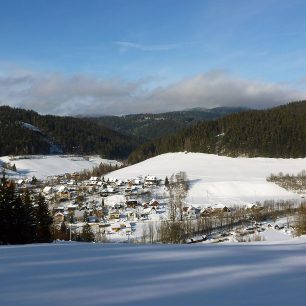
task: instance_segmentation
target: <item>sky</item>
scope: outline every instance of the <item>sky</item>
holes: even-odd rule
[[[306,2],[302,0],[188,0],[90,0],[0,0],[0,104],[32,109],[42,114],[73,115],[121,115],[133,113],[172,111],[197,107],[209,108],[221,106],[241,106],[253,108],[266,108],[292,101],[306,98]]]

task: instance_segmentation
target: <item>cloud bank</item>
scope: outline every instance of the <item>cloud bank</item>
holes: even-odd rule
[[[148,90],[147,82],[151,79],[146,80],[128,81],[117,78],[109,79],[98,78],[82,74],[69,76],[58,74],[45,74],[35,72],[26,71],[15,73],[0,74],[0,104],[31,109],[43,114],[70,115],[116,115],[151,112],[155,113],[197,107],[210,108],[220,106],[241,106],[253,108],[266,108],[292,101],[306,98],[306,93],[282,84],[267,83],[240,78],[221,71],[217,71],[201,74],[164,87],[159,87]]]

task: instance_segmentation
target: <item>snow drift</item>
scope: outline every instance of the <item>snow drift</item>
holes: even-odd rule
[[[76,306],[115,305],[133,306],[142,305],[174,305],[178,306],[195,305],[234,305],[238,306],[279,305],[304,305],[306,296],[305,288],[306,276],[305,238],[279,243],[265,243],[218,245],[152,245],[96,244],[80,243],[18,246],[0,246],[1,267],[0,272],[0,304],[8,306],[30,305],[35,306],[72,305]]]

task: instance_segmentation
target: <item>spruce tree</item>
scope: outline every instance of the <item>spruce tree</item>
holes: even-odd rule
[[[3,174],[0,185],[0,244],[15,244],[32,243],[35,237],[34,226],[34,222],[33,207],[29,198],[24,202],[20,196],[16,191],[14,182],[10,181],[9,182],[6,178]]]
[[[165,187],[168,188],[169,188],[169,180],[167,176],[166,175],[165,182]]]
[[[83,221],[87,223],[88,221],[88,214],[87,210],[85,210],[83,216]]]
[[[11,243],[11,237],[10,239],[11,231],[11,226],[13,219],[13,210],[12,210],[14,199],[14,190],[13,185],[8,183],[10,182],[5,178],[5,173],[3,170],[3,172],[0,185],[0,216],[0,244],[6,244]]]
[[[15,244],[33,243],[35,235],[34,226],[34,221],[33,217],[32,208],[29,204],[29,206],[24,205],[21,196],[16,194],[13,201],[12,212],[12,220],[10,226],[11,227],[10,232],[10,243]]]
[[[31,197],[28,189],[26,189],[21,198],[23,205],[24,213],[26,217],[24,220],[24,226],[26,227],[26,231],[23,233],[26,240],[33,242],[35,240],[36,232],[35,215],[35,211]]]
[[[59,235],[59,239],[64,240],[69,240],[69,234],[68,229],[65,222],[63,221],[61,224]]]
[[[94,241],[94,234],[91,229],[90,225],[87,222],[83,227],[81,235],[81,240],[84,242],[90,242]]]
[[[50,227],[52,223],[52,218],[49,213],[48,206],[43,195],[40,194],[37,196],[37,200],[36,205],[37,203],[36,212],[36,241],[39,242],[51,242],[52,240],[51,231]]]

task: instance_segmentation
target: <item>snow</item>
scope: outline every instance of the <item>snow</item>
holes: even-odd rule
[[[156,245],[104,244],[73,243],[14,246],[0,246],[0,253],[0,305],[12,306],[25,305],[37,306],[44,305],[81,305],[114,305],[135,306],[140,305],[153,306],[174,305],[178,306],[195,305],[216,305],[220,306],[231,305],[241,306],[276,305],[280,306],[295,305],[304,305],[306,297],[305,287],[306,277],[306,237],[289,241],[273,242],[260,242],[248,244],[232,244]]]
[[[113,207],[116,205],[114,204],[125,203],[126,201],[126,199],[124,195],[118,194],[114,194],[116,195],[111,195],[105,198],[104,201],[105,205],[107,205]]]
[[[31,124],[23,122],[20,122],[23,127],[27,129],[34,131],[32,132],[37,132],[41,133],[41,130],[37,127]]]
[[[264,240],[269,241],[277,241],[290,240],[292,239],[292,235],[287,233],[284,232],[286,231],[282,231],[273,229],[266,229],[265,231],[261,233],[261,237],[262,236]]]
[[[138,176],[154,175],[161,179],[181,171],[186,172],[191,184],[188,197],[187,202],[191,204],[203,206],[226,205],[248,205],[253,204],[258,201],[273,200],[300,200],[300,196],[292,192],[289,192],[275,184],[265,180],[272,173],[284,172],[282,173],[296,174],[306,168],[306,158],[292,159],[260,158],[248,158],[242,157],[234,158],[210,154],[198,153],[181,153],[168,153],[149,159],[137,164],[113,172],[108,176],[123,179],[134,178]]]
[[[54,176],[63,174],[68,173],[79,172],[86,169],[91,169],[95,166],[97,166],[101,163],[114,165],[119,164],[116,160],[111,160],[103,159],[98,156],[90,156],[86,158],[82,156],[58,155],[36,155],[32,156],[8,156],[0,157],[0,166],[2,162],[10,162],[11,164],[15,164],[18,172],[17,176],[23,176],[30,177],[34,176],[39,179],[43,179],[49,176]]]

